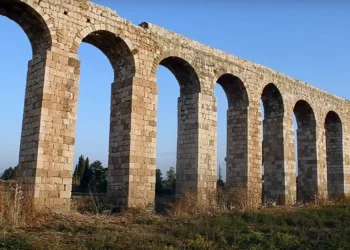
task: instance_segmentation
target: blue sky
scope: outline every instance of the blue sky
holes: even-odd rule
[[[344,98],[350,99],[350,82],[348,74],[350,69],[350,34],[349,30],[350,18],[349,12],[350,3],[346,1],[286,1],[242,1],[201,1],[197,0],[187,1],[152,1],[131,0],[127,1],[95,0],[94,2],[116,10],[117,14],[136,24],[146,21],[159,25],[198,41],[232,54],[266,66]],[[31,57],[31,48],[27,37],[18,25],[5,17],[0,16],[0,138],[0,170],[17,164],[25,87],[27,64]],[[90,157],[90,161],[101,160],[107,167],[109,119],[110,85],[113,80],[113,71],[107,59],[98,49],[83,43],[79,50],[79,58],[82,64],[78,109],[76,147],[75,158],[82,154]],[[157,167],[163,171],[176,164],[177,102],[179,87],[174,77],[167,69],[159,67],[157,77],[159,85]],[[215,92],[219,102],[218,117],[218,162],[222,164],[225,155],[226,131],[226,118],[227,100],[222,90],[218,85]]]

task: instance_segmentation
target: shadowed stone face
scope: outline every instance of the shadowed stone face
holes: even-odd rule
[[[316,132],[316,123],[314,114],[313,110],[309,104],[305,100],[301,100],[296,103],[294,108],[294,112],[297,122],[297,131],[298,163],[298,169],[297,198],[300,200],[311,200],[317,191],[318,184],[317,157]]]
[[[343,136],[342,127],[342,123],[338,115],[335,112],[331,111],[327,114],[325,122],[326,136],[327,167],[327,171],[328,189],[329,194],[331,195],[344,194],[344,181],[343,158],[343,144],[342,140]]]
[[[111,85],[111,103],[108,178],[108,196],[111,202],[119,206],[144,207],[153,205],[155,193],[156,158],[157,98],[156,68],[160,65],[166,66],[174,75],[180,84],[178,106],[177,181],[177,197],[181,198],[185,192],[191,192],[200,200],[207,201],[216,188],[217,103],[213,93],[216,81],[224,88],[229,106],[227,113],[227,185],[234,195],[242,195],[253,208],[261,205],[262,197],[286,204],[293,204],[297,200],[308,200],[320,195],[335,194],[350,195],[349,102],[267,68],[204,45],[155,25],[145,22],[137,26],[120,17],[112,10],[84,0],[1,0],[0,13],[19,24],[27,35],[32,45],[33,57],[28,64],[27,80],[19,162],[19,178],[28,196],[34,198],[36,205],[68,210],[70,204],[80,70],[80,62],[76,56],[81,42],[90,43],[102,51],[110,61],[115,73],[114,81]],[[294,149],[295,142],[298,147],[298,185],[296,179]],[[293,111],[297,119],[297,143],[294,138],[292,117]],[[264,168],[264,191],[262,195],[262,164]],[[259,105],[260,99],[264,107],[264,122]]]

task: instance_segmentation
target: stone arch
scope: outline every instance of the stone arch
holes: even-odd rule
[[[94,25],[86,28],[81,31],[74,40],[73,45],[69,51],[75,55],[78,55],[78,50],[82,42],[86,42],[94,46],[104,53],[110,62],[114,70],[114,74],[115,82],[120,82],[134,77],[136,72],[135,59],[137,60],[137,56],[138,50],[133,48],[131,42],[126,38],[122,32],[115,28],[107,27],[108,26],[103,27]]]
[[[78,54],[78,50],[82,42],[89,43],[101,51],[108,59],[114,71],[114,81],[111,87],[110,117],[109,136],[108,171],[108,184],[107,193],[108,197],[113,198],[117,204],[125,204],[129,203],[127,193],[128,183],[123,182],[125,178],[120,179],[121,176],[127,176],[126,167],[131,161],[126,157],[121,157],[121,152],[125,152],[131,143],[131,113],[134,111],[133,108],[132,98],[133,90],[137,84],[135,78],[136,70],[135,59],[139,50],[132,48],[131,42],[127,39],[121,31],[113,27],[105,25],[92,25],[81,30],[76,37],[69,52],[77,59]],[[119,189],[120,182],[125,189]]]
[[[344,194],[344,172],[343,149],[343,135],[342,122],[338,114],[333,111],[329,111],[326,116],[325,121],[326,150],[327,168],[327,178],[328,194],[331,196]]]
[[[18,24],[27,36],[31,46],[32,54],[32,60],[29,61],[28,66],[25,96],[24,102],[21,137],[19,155],[19,161],[16,179],[23,183],[23,189],[26,194],[32,195],[33,188],[28,189],[28,181],[36,174],[33,167],[36,163],[39,140],[40,111],[43,101],[43,91],[45,82],[44,75],[45,61],[46,53],[51,50],[54,37],[54,27],[53,22],[48,15],[46,15],[39,5],[30,0],[6,0],[0,2],[0,15],[4,16]],[[35,142],[33,145],[33,139]]]
[[[178,82],[180,86],[180,94],[181,96],[185,95],[189,95],[201,92],[201,83],[198,74],[199,70],[192,65],[191,65],[189,60],[182,56],[175,53],[169,53],[165,53],[157,58],[156,58],[154,66],[152,69],[151,74],[155,76],[156,75],[156,71],[159,65],[164,66],[173,73]]]
[[[317,160],[316,126],[316,121],[314,112],[312,108],[308,102],[304,100],[300,100],[296,102],[293,110],[296,118],[298,129],[297,127],[298,171],[297,194],[297,199],[301,201],[310,201],[317,192],[318,181]]]
[[[12,1],[4,1],[0,2],[0,14],[7,17],[17,23],[23,30],[26,34],[31,44],[32,50],[33,58],[37,56],[42,54],[51,49],[52,45],[52,31],[47,27],[52,26],[52,22],[49,18],[49,16],[44,14],[40,6],[34,4],[31,6],[26,1],[14,0]]]
[[[284,152],[284,132],[283,128],[284,110],[284,105],[282,96],[275,84],[269,83],[264,88],[262,92],[261,98],[264,109],[263,132],[263,140],[262,147],[264,172],[263,193],[263,197],[267,199],[271,199],[275,201],[280,201],[280,199],[284,199],[285,181],[284,179],[285,175]]]
[[[177,134],[177,147],[176,170],[176,197],[179,198],[188,190],[198,192],[199,173],[198,166],[193,163],[198,162],[198,155],[188,152],[198,152],[199,146],[198,134],[200,128],[198,124],[199,110],[199,94],[201,90],[200,81],[195,69],[187,60],[182,57],[169,53],[165,53],[165,55],[156,59],[156,67],[150,72],[156,76],[156,71],[159,65],[160,65],[166,68],[175,76],[180,88],[180,96],[178,99],[178,117],[177,121],[178,125]],[[159,110],[156,106],[155,111]]]
[[[227,97],[228,102],[227,119],[227,135],[226,170],[226,182],[228,187],[246,187],[247,183],[248,169],[248,111],[249,101],[246,88],[242,80],[238,77],[232,74],[225,73],[218,78],[217,82],[223,89]]]

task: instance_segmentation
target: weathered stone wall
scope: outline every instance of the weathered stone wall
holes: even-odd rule
[[[217,105],[214,95],[214,87],[217,81],[224,89],[229,103],[228,118],[228,175],[227,184],[233,191],[243,190],[253,205],[261,203],[262,173],[261,168],[264,158],[266,198],[277,199],[286,204],[294,203],[297,196],[294,150],[294,143],[299,143],[299,169],[298,198],[303,199],[326,191],[350,194],[350,131],[349,102],[294,79],[262,66],[225,53],[149,23],[143,23],[137,26],[118,16],[114,11],[85,0],[0,0],[0,14],[7,16],[19,24],[27,34],[33,49],[33,58],[29,63],[20,154],[20,179],[26,186],[37,203],[64,209],[69,208],[74,151],[80,66],[77,55],[80,44],[84,41],[95,46],[107,56],[115,72],[114,81],[111,85],[111,110],[108,191],[108,196],[115,204],[125,206],[149,206],[154,202],[156,160],[157,96],[156,71],[159,65],[165,66],[174,74],[180,85],[178,118],[177,181],[177,192],[180,197],[186,188],[197,194],[199,199],[206,199],[206,193],[216,189],[216,133]],[[298,142],[294,142],[294,136],[292,117],[294,111],[298,117]],[[326,121],[328,112],[335,113],[337,123]],[[310,110],[295,108],[299,101],[306,103]],[[265,121],[261,120],[260,100],[264,103]],[[314,120],[310,126],[310,119],[306,112],[314,114]]]

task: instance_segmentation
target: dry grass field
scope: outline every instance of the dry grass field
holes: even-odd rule
[[[350,249],[350,202],[344,199],[332,204],[317,205],[311,204],[286,208],[277,207],[254,210],[234,208],[230,209],[201,207],[188,198],[171,206],[166,212],[161,214],[150,211],[130,210],[117,214],[105,215],[94,213],[94,209],[81,210],[83,206],[76,204],[74,210],[68,213],[60,213],[47,210],[35,210],[23,197],[18,186],[14,185],[1,191],[0,218],[0,249],[94,249],[221,249]],[[75,211],[79,207],[79,212]]]

